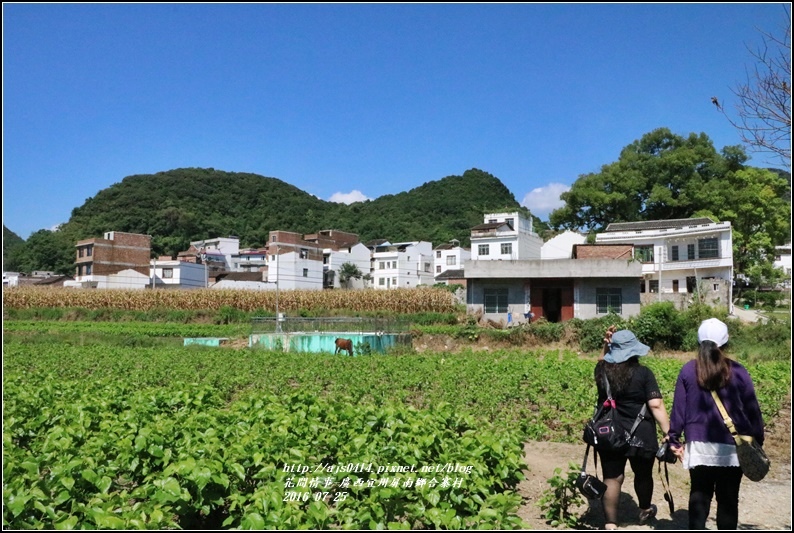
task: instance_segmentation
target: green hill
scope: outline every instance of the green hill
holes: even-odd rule
[[[43,230],[36,233],[37,241],[54,240],[57,247],[70,246],[59,256],[58,264],[19,265],[23,269],[46,269],[71,272],[75,241],[100,236],[107,230],[152,234],[153,253],[173,255],[189,246],[189,241],[234,235],[240,238],[241,247],[265,246],[269,230],[282,230],[309,233],[325,229],[334,229],[357,233],[363,242],[380,237],[394,242],[425,240],[438,245],[457,238],[464,246],[468,245],[471,227],[482,222],[483,213],[505,210],[525,210],[499,179],[478,169],[467,170],[462,176],[448,176],[405,192],[347,205],[324,201],[281,180],[249,173],[227,172],[213,169],[183,168],[147,175],[132,175],[103,190],[72,211],[70,219],[56,233]],[[539,231],[545,227],[538,218],[533,217]],[[28,257],[43,257],[29,252]]]

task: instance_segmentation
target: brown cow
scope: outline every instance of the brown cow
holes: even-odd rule
[[[352,340],[348,339],[338,338],[335,341],[336,350],[335,348],[335,354],[339,353],[342,350],[347,351],[350,356],[353,356],[353,345]]]

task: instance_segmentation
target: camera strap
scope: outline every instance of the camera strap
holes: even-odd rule
[[[660,480],[665,490],[664,498],[668,503],[671,518],[674,513],[674,503],[672,494],[670,489],[668,468],[666,462],[659,459],[657,471],[659,475]],[[661,471],[662,463],[664,463],[664,478],[662,478]]]
[[[588,444],[587,445],[581,470],[582,473],[586,473],[587,467],[587,463],[589,452],[592,445]],[[594,465],[596,473],[596,477],[598,478],[597,468],[598,456],[594,450]]]

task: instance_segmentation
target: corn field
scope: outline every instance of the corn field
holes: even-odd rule
[[[203,289],[194,290],[98,290],[65,288],[61,289],[29,287],[3,289],[3,307],[20,309],[49,307],[146,311],[155,309],[194,310],[218,310],[226,306],[249,312],[260,310],[276,312],[276,291],[257,291],[228,289],[222,290]],[[307,291],[301,290],[281,290],[278,296],[278,306],[280,312],[294,312],[300,310],[332,310],[341,309],[362,312],[376,312],[380,311],[402,313],[438,312],[443,313],[454,312],[456,305],[454,296],[446,290],[431,288],[411,289]]]

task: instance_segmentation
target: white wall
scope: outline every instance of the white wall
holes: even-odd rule
[[[573,245],[584,244],[587,237],[579,233],[567,230],[559,235],[555,236],[544,243],[541,248],[541,259],[567,259],[572,258]]]

